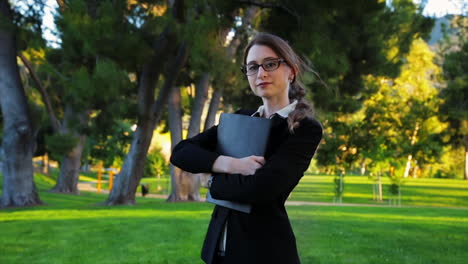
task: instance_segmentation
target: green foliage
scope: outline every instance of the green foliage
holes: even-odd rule
[[[145,164],[144,175],[143,177],[156,177],[169,174],[169,166],[166,161],[164,156],[162,153],[160,148],[154,148],[148,153]]]
[[[366,98],[363,93],[364,83],[363,78],[369,74],[392,77],[396,77],[414,38],[428,35],[432,25],[431,19],[424,18],[417,9],[415,4],[411,0],[393,1],[387,5],[386,1],[372,0],[365,0],[353,1],[353,5],[345,5],[340,1],[308,1],[294,0],[280,8],[276,8],[265,12],[261,22],[260,29],[278,34],[291,42],[294,48],[308,61],[312,62],[313,66],[329,86],[335,89],[335,93],[330,94],[320,83],[307,83],[313,92],[315,101],[318,107],[331,111],[346,112],[355,112],[360,108],[362,103]]]
[[[365,102],[364,137],[368,139],[368,144],[363,145],[362,151],[365,157],[377,162],[387,163],[388,167],[393,166],[402,168],[408,155],[412,155],[417,162],[417,166],[421,168],[430,163],[434,163],[442,151],[442,146],[439,136],[445,126],[436,116],[440,103],[437,97],[437,91],[434,87],[432,77],[440,71],[433,62],[433,54],[422,40],[416,40],[399,77],[393,80],[385,79],[369,79],[369,81],[379,83],[380,90]],[[394,164],[389,164],[392,159]]]
[[[442,118],[448,121],[450,126],[446,133],[449,138],[450,145],[459,146],[464,146],[468,150],[468,97],[466,96],[468,93],[468,37],[465,36],[468,31],[468,19],[465,17],[455,17],[454,22],[458,23],[458,28],[462,34],[457,38],[457,42],[453,43],[448,43],[449,47],[447,53],[443,54],[443,70],[444,76],[447,81],[447,87],[443,89],[440,95],[444,101],[440,113]]]
[[[83,153],[84,158],[88,159],[91,164],[96,164],[101,160],[106,168],[112,166],[120,167],[122,162],[127,154],[133,133],[131,129],[132,124],[122,121],[116,121],[112,119],[101,118],[107,115],[99,115],[96,119],[91,130],[92,132],[87,142],[84,155]]]
[[[71,134],[67,133],[62,133],[64,134],[57,134],[49,135],[45,137],[45,141],[47,146],[47,149],[50,151],[51,159],[59,161],[61,160],[63,156],[71,152],[71,151],[77,144],[79,139]]]
[[[67,82],[67,99],[75,104],[74,105],[82,109],[98,108],[115,103],[115,99],[120,97],[118,94],[132,86],[128,78],[128,74],[121,70],[117,64],[110,60],[104,59],[97,62],[94,70],[91,74],[86,67],[81,67],[76,71],[72,73],[70,82]]]
[[[444,147],[443,153],[438,162],[434,163],[430,165],[429,169],[423,176],[429,177],[442,178],[462,179],[463,177],[465,161],[464,150],[464,146],[455,147],[452,145],[448,145]]]

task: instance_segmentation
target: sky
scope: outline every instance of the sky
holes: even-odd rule
[[[440,17],[449,14],[460,14],[468,12],[468,0],[428,0],[425,6],[423,14],[426,16],[436,17]],[[420,4],[422,0],[413,0],[414,3]]]
[[[426,3],[423,14],[427,16],[435,17],[439,17],[443,16],[447,14],[468,14],[468,0],[412,0],[419,5],[422,1]],[[58,47],[60,41],[53,33],[54,28],[55,28],[53,20],[53,12],[57,6],[56,0],[47,0],[46,4],[44,20],[43,25],[44,36],[52,47]],[[386,0],[387,2],[392,0]]]

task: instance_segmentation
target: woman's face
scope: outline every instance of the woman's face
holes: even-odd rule
[[[255,95],[259,96],[266,99],[288,99],[289,80],[293,79],[294,74],[292,70],[285,62],[281,62],[278,69],[270,71],[266,71],[260,66],[257,73],[247,76],[251,88]],[[257,65],[262,64],[271,60],[281,59],[270,47],[262,45],[255,45],[250,48],[246,61],[247,66],[255,64]]]

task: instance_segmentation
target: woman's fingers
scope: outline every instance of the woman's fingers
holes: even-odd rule
[[[250,156],[243,159],[245,161],[244,166],[245,164],[245,170],[241,173],[244,175],[251,175],[255,174],[255,171],[263,166],[265,162],[265,160],[263,157],[257,156]]]
[[[259,163],[263,166],[265,163],[265,161],[264,157],[258,156],[250,156],[251,158],[255,160],[255,161]]]

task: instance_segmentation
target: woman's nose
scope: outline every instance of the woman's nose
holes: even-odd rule
[[[261,65],[258,69],[257,76],[258,77],[264,77],[268,74],[267,73],[263,68]]]

